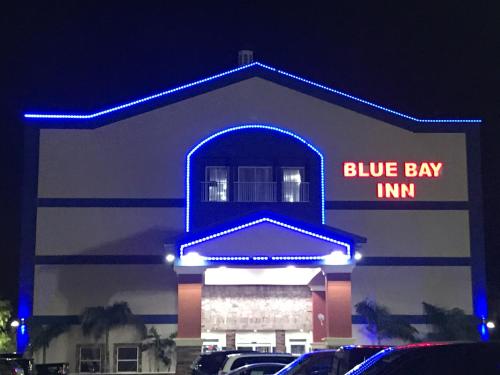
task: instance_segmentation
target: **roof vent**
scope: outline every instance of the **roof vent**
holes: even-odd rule
[[[253,63],[253,51],[251,50],[240,50],[238,53],[238,66],[242,66],[247,65]]]

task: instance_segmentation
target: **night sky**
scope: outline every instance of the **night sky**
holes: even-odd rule
[[[500,128],[500,18],[498,9],[489,8],[486,2],[413,2],[348,2],[344,4],[290,6],[290,2],[277,3],[248,1],[206,2],[201,5],[177,6],[175,2],[113,2],[66,1],[47,4],[34,3],[2,10],[1,99],[2,154],[1,219],[0,298],[16,299],[18,255],[20,240],[23,111],[40,111],[83,112],[105,108],[204,77],[236,66],[237,50],[253,49],[257,60],[418,117],[478,117],[485,120],[482,130],[483,172],[487,257],[491,296],[500,301],[500,240],[497,214],[500,210],[499,148]]]

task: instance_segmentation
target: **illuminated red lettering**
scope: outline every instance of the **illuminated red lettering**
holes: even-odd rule
[[[401,184],[401,198],[415,198],[415,188],[414,183],[411,183],[407,184]]]
[[[431,177],[433,176],[432,173],[430,166],[429,167],[428,163],[422,163],[422,166],[421,164],[419,172],[418,176],[421,177]]]
[[[413,162],[407,162],[404,164],[405,176],[406,177],[416,177],[418,172],[417,171],[417,164]]]
[[[443,164],[442,162],[433,163],[435,162],[429,162],[430,166],[432,169],[433,173],[433,177],[439,177],[440,173],[441,175],[441,171]]]
[[[357,173],[356,172],[356,163],[352,162],[345,162],[344,165],[344,177],[355,177]]]
[[[397,169],[397,162],[386,162],[386,171],[385,175],[388,177],[397,177],[398,172]]]
[[[379,162],[375,163],[376,162],[370,162],[370,175],[373,177],[379,177],[383,176],[384,172],[384,164],[383,162]]]
[[[364,163],[360,162],[359,164],[358,162],[358,173],[359,177],[370,177],[370,173],[366,171],[365,172],[365,168]]]
[[[377,183],[377,197],[380,198],[398,199],[401,198],[415,198],[415,188],[414,183],[404,184],[406,183]]]

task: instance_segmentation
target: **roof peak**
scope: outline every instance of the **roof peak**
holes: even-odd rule
[[[118,105],[99,111],[85,114],[81,113],[34,113],[32,112],[24,113],[24,118],[31,120],[90,120],[98,118],[156,99],[177,93],[184,90],[207,83],[211,81],[235,74],[241,71],[255,68],[274,73],[278,75],[313,87],[362,105],[368,106],[372,109],[378,110],[397,117],[406,120],[416,123],[431,124],[431,123],[448,124],[481,123],[482,119],[442,119],[420,118],[400,112],[364,99],[299,76],[257,61],[229,70],[167,90],[142,98]]]

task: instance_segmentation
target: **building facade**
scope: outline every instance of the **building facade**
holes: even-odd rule
[[[102,371],[103,345],[81,335],[77,319],[85,308],[125,301],[149,327],[154,326],[163,337],[177,331],[177,372],[181,372],[199,349],[230,348],[302,352],[315,348],[373,341],[353,306],[366,298],[378,301],[425,333],[422,301],[445,307],[457,307],[484,319],[486,313],[479,147],[479,120],[416,118],[259,63],[253,63],[146,98],[90,114],[50,114],[26,113],[26,150],[22,260],[19,317],[45,323],[66,321],[74,327],[54,341],[47,353],[49,362],[70,362],[72,372]],[[174,370],[159,366],[150,353],[141,351],[141,339],[131,326],[111,331],[109,372],[148,372]],[[25,344],[27,334],[20,334],[20,345]]]

